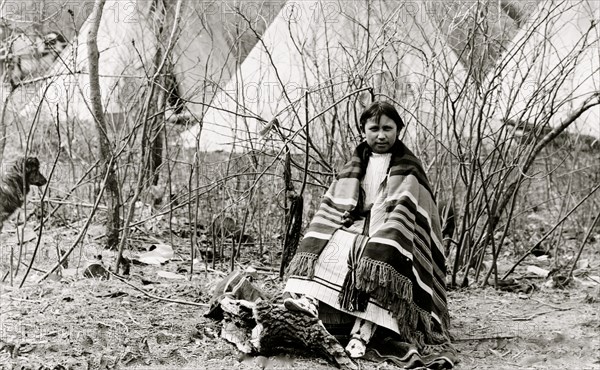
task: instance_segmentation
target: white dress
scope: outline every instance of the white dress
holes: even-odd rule
[[[311,296],[339,311],[368,320],[393,331],[399,333],[397,321],[388,310],[383,307],[375,300],[371,298],[364,312],[347,311],[341,308],[338,302],[338,297],[348,270],[347,260],[357,235],[363,232],[364,221],[356,222],[348,228],[337,230],[318,258],[315,267],[314,279],[298,276],[291,276],[288,280],[284,290],[290,292]],[[381,154],[373,153],[369,160],[364,178],[361,185],[365,193],[365,209],[371,208],[371,213],[369,229],[369,235],[373,235],[385,221],[385,212],[386,184],[387,172],[391,158],[391,153]],[[321,317],[329,311],[319,309],[320,318],[325,322],[329,322],[328,318]]]

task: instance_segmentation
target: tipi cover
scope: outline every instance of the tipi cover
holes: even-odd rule
[[[211,106],[201,117],[201,122],[181,135],[183,145],[192,148],[197,146],[202,151],[223,150],[241,151],[280,147],[286,142],[288,146],[299,148],[305,145],[306,117],[309,121],[310,147],[318,152],[331,152],[332,143],[350,143],[358,137],[355,114],[360,114],[361,107],[357,100],[365,100],[366,88],[371,87],[376,98],[395,101],[407,125],[407,136],[414,139],[426,132],[438,129],[443,126],[443,110],[438,105],[435,89],[443,86],[450,95],[465,77],[464,70],[457,57],[428,16],[425,2],[383,1],[362,1],[313,1],[288,2],[229,82],[216,94]],[[267,126],[275,117],[279,123]]]
[[[500,61],[503,67],[500,73],[493,71],[496,76],[490,76],[490,81],[498,81],[501,85],[498,108],[498,122],[539,123],[549,118],[548,125],[552,128],[558,126],[569,114],[577,109],[595,94],[597,101],[600,90],[600,28],[598,24],[600,13],[599,3],[594,0],[560,1],[547,0],[539,4],[538,11],[515,37],[507,52],[504,60]],[[596,105],[581,116],[567,129],[570,133],[586,135],[600,138],[600,106]]]
[[[169,60],[170,72],[176,84],[176,92],[183,102],[183,110],[189,104],[200,103],[211,97],[212,86],[222,81],[227,81],[236,69],[239,61],[244,58],[283,4],[283,0],[271,2],[269,7],[258,7],[234,0],[198,2],[191,0],[183,0],[178,25],[175,29],[172,51]],[[142,94],[152,73],[153,59],[160,43],[165,51],[176,20],[176,0],[164,1],[166,9],[156,9],[153,1],[108,0],[105,4],[98,33],[99,69],[103,107],[108,117],[118,115],[120,120],[133,115],[139,107]],[[17,100],[26,102],[24,109],[17,105],[15,109],[21,119],[31,121],[40,106],[40,120],[54,120],[58,114],[60,120],[75,120],[83,122],[93,122],[90,110],[87,39],[91,24],[89,18],[82,26],[70,46],[66,48],[54,65],[38,83],[23,86],[15,94]],[[162,22],[165,36],[160,40],[157,35]]]

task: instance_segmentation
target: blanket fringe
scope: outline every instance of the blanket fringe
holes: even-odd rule
[[[419,311],[413,303],[412,285],[409,279],[396,272],[392,267],[384,263],[368,258],[362,257],[356,268],[356,275],[359,277],[356,282],[357,289],[369,294],[388,309],[398,321],[400,333],[406,340],[416,341],[414,334],[416,330],[419,315]]]
[[[368,258],[362,257],[356,268],[356,288],[365,294],[369,294],[388,309],[397,320],[401,336],[406,340],[412,342],[420,349],[428,348],[432,351],[440,345],[447,346],[449,342],[449,316],[447,312],[442,316],[441,328],[435,328],[439,325],[433,323],[431,313],[419,309],[413,301],[412,282],[406,277],[401,275],[388,264]]]
[[[294,256],[289,265],[287,273],[288,277],[293,275],[306,277],[313,278],[315,271],[315,264],[319,256],[316,254],[304,252],[299,252]]]
[[[390,308],[396,303],[400,301],[407,301],[411,302],[413,300],[412,285],[409,279],[403,276],[396,271],[389,265],[385,263],[368,258],[362,257],[356,268],[356,273],[360,278],[357,279],[357,288],[371,294],[382,303]],[[393,312],[398,312],[394,309]]]
[[[343,309],[350,311],[355,311],[364,312],[367,308],[370,296],[366,293],[356,287],[356,281],[355,274],[351,271],[349,271],[344,280],[342,288],[339,295],[338,302]]]
[[[422,326],[419,328],[412,331],[412,339],[422,353],[427,354],[446,352],[450,352],[456,355],[457,353],[450,341],[449,324],[449,315],[445,312],[441,325],[433,320],[430,313],[417,308],[412,302],[411,304],[417,311],[418,318]],[[399,316],[398,320],[399,326],[404,324]]]

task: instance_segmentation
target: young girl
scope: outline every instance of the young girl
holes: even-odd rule
[[[448,349],[449,341],[448,327],[449,323],[445,287],[445,258],[443,253],[440,221],[433,193],[420,162],[397,137],[404,124],[395,108],[387,102],[375,102],[361,114],[360,123],[367,140],[357,146],[351,159],[344,167],[325,195],[290,265],[284,295],[284,304],[286,308],[318,317],[326,324],[339,324],[350,318],[354,321],[346,351],[354,358],[363,356],[376,328],[380,326],[391,330],[400,341],[408,343],[424,354],[440,353]]]

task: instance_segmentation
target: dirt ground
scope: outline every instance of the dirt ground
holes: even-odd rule
[[[160,297],[204,304],[208,302],[215,283],[223,277],[223,272],[207,272],[198,266],[191,280],[177,278],[185,275],[188,262],[176,258],[161,266],[133,266],[127,283],[113,278],[107,281],[82,276],[83,268],[65,270],[62,277],[54,275],[42,282],[36,282],[43,273],[35,272],[21,290],[6,281],[0,285],[0,369],[233,369],[326,369],[335,368],[322,359],[285,353],[271,358],[241,356],[234,346],[219,338],[219,324],[203,317],[204,307],[169,302],[150,298],[144,292]],[[600,258],[597,243],[590,256],[590,266],[566,290],[552,287],[542,279],[530,280],[538,288],[528,294],[497,291],[492,288],[472,288],[448,293],[454,340],[460,360],[455,369],[600,369],[600,281],[596,281]],[[274,292],[282,287],[275,274],[261,273],[256,283],[267,291]],[[362,369],[396,369],[395,365],[358,361]],[[79,255],[83,261],[92,262],[93,250]],[[3,233],[0,239],[6,247],[8,234]],[[107,265],[112,252],[103,251]]]

